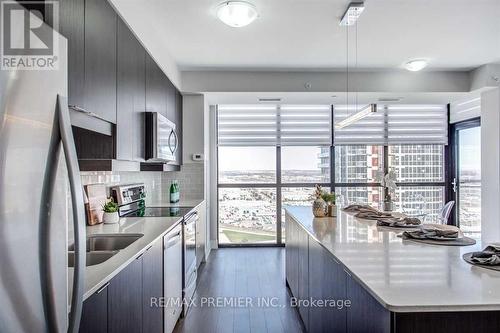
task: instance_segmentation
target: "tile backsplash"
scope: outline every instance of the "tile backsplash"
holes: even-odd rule
[[[204,188],[204,166],[202,163],[181,165],[181,171],[175,172],[85,172],[81,172],[82,185],[100,183],[106,185],[109,197],[111,187],[119,184],[144,183],[146,191],[146,205],[149,205],[162,202],[167,202],[169,199],[169,188],[172,181],[177,180],[180,188],[181,200],[192,199],[199,199],[203,198]]]

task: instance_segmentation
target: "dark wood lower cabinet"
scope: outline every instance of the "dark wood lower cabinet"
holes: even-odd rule
[[[391,332],[391,312],[386,309],[365,290],[350,274],[346,272],[347,289],[346,290],[346,298],[351,301],[351,306],[346,310],[347,316],[347,324],[348,332],[371,332],[376,333]]]
[[[309,308],[306,303],[309,299],[309,256],[308,254],[309,238],[308,234],[304,232],[299,232],[297,236],[298,242],[298,299],[300,302],[298,308],[300,314],[306,329],[309,330]]]
[[[116,276],[110,282],[108,289],[108,333],[137,332],[142,332],[142,256],[132,262]]]
[[[163,292],[163,241],[160,239],[154,243],[152,247],[147,250],[143,256],[142,289],[142,309],[143,313],[142,322],[142,332],[163,332],[163,312],[164,308],[159,306]]]
[[[298,296],[298,252],[297,225],[292,219],[287,216],[286,219],[286,279],[292,295]]]
[[[341,264],[334,259],[329,252],[324,249],[320,244],[311,239],[309,242],[309,295],[312,300],[325,300],[323,301],[335,300],[335,305],[330,303],[329,306],[323,306],[310,309],[309,316],[309,332],[346,332],[346,307],[338,302],[346,300],[346,276]]]
[[[162,333],[164,325],[163,317],[164,309],[161,305],[161,299],[163,295],[163,239],[160,239],[134,260],[125,268],[84,302],[80,329],[80,333],[124,333],[128,332],[135,333]]]
[[[107,284],[97,292],[88,298],[83,304],[82,318],[79,331],[81,333],[108,333],[108,325],[107,320],[108,315],[107,311],[108,299]]]

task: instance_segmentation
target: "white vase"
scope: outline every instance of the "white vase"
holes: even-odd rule
[[[103,222],[106,224],[114,224],[119,222],[120,218],[118,212],[108,213],[109,212],[104,212],[103,217]]]

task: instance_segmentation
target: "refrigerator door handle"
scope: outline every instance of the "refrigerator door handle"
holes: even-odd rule
[[[69,325],[68,332],[77,333],[79,330],[81,315],[83,304],[84,282],[84,276],[86,264],[86,239],[84,203],[83,193],[76,150],[72,132],[67,99],[58,94],[57,103],[57,113],[62,144],[64,151],[68,172],[70,187],[73,218],[73,222],[75,251],[75,261],[73,279],[73,286],[71,298],[71,311],[69,317]]]

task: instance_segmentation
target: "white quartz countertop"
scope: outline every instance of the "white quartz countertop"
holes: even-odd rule
[[[387,309],[394,312],[468,311],[477,311],[500,310],[500,272],[473,266],[465,262],[461,257],[465,253],[482,249],[480,242],[472,246],[446,246],[422,244],[403,240],[396,235],[400,232],[380,230],[376,225],[376,221],[360,219],[339,210],[336,218],[314,218],[311,207],[301,207],[285,206],[286,212],[298,222],[310,235],[343,264],[346,270],[374,297]]]
[[[86,267],[85,272],[84,300],[88,298],[101,287],[107,283],[131,262],[150,247],[151,244],[160,239],[181,221],[183,217],[130,217],[128,218],[121,218],[119,224],[101,224],[93,226],[87,226],[86,231],[87,235],[109,234],[142,234],[143,236],[126,248],[121,250],[105,262],[95,265]],[[174,205],[185,207],[196,207],[203,203],[204,199],[196,200],[184,200]],[[68,268],[68,275],[69,295],[71,295],[72,289],[73,268]],[[150,206],[173,206],[166,202],[160,202]]]

